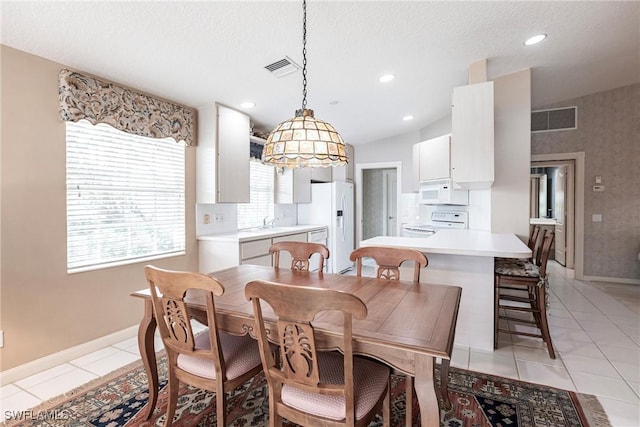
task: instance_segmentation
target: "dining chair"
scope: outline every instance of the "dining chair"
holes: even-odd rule
[[[251,300],[255,317],[255,328],[269,389],[269,426],[281,426],[283,418],[300,425],[309,426],[366,426],[382,408],[383,426],[390,427],[390,368],[369,359],[353,356],[352,329],[352,318],[363,319],[367,317],[367,308],[363,301],[354,295],[336,290],[295,286],[256,280],[248,283],[245,288],[245,296]],[[331,311],[341,311],[343,316],[340,352],[335,351],[335,342],[331,348],[321,348],[321,343],[316,337],[313,322],[318,314]],[[281,365],[277,363],[269,349],[269,339],[279,344]],[[271,309],[275,316],[271,318]]]
[[[420,272],[420,268],[428,266],[428,259],[424,254],[416,250],[404,248],[366,246],[353,250],[350,255],[350,260],[356,262],[356,275],[361,277],[362,273],[363,258],[371,258],[377,263],[376,273],[376,277],[392,280],[400,280],[400,272],[399,267],[406,261],[413,261],[414,265],[413,276],[413,282],[419,282]]]
[[[549,284],[547,270],[548,260],[555,235],[553,231],[543,231],[539,253],[535,262],[514,263],[510,266],[506,264],[495,268],[494,299],[494,348],[498,348],[498,337],[500,332],[516,335],[520,335],[541,338],[546,343],[550,357],[555,360],[555,353],[553,347],[547,319],[548,291]],[[513,322],[535,325],[539,333],[500,328],[500,320],[505,320]],[[510,311],[532,313],[533,320],[510,315]],[[522,296],[516,291],[525,291],[528,296]]]
[[[291,269],[307,271],[309,270],[309,260],[313,254],[319,254],[319,260],[318,271],[323,271],[325,260],[329,258],[329,249],[324,245],[320,243],[299,242],[291,241],[283,241],[272,244],[268,252],[274,256],[274,266],[278,267],[280,258],[280,252],[284,250],[290,253],[292,258],[291,263]]]
[[[224,294],[224,287],[216,280],[209,276],[200,273],[164,270],[151,266],[145,266],[145,275],[150,288],[154,312],[167,356],[169,386],[169,393],[165,426],[172,426],[176,407],[180,382],[214,392],[216,396],[217,427],[226,427],[226,392],[233,390],[262,371],[260,352],[256,341],[248,335],[242,336],[231,335],[217,329],[214,297]],[[200,292],[205,296],[207,329],[199,334],[194,335],[190,320],[191,315],[185,304],[185,297],[192,292]]]
[[[420,269],[428,265],[428,258],[421,252],[414,249],[385,247],[366,246],[359,248],[351,252],[350,260],[356,262],[356,276],[362,276],[362,267],[364,258],[371,258],[377,263],[376,272],[376,277],[392,280],[400,280],[400,272],[399,267],[406,261],[413,261],[414,266],[413,273],[413,281],[417,283],[420,277]],[[413,397],[413,377],[410,375],[406,375],[405,380],[406,414],[406,423],[407,427],[411,426],[412,419]],[[442,358],[441,369],[442,375],[448,375],[449,361]],[[442,394],[444,405],[447,409],[452,407],[448,398],[448,394],[445,390]]]

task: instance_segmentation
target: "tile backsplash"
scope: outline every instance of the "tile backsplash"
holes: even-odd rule
[[[237,230],[237,205],[233,203],[220,203],[218,204],[196,204],[196,235],[227,233],[234,232]],[[205,216],[208,215],[208,224],[205,224]]]
[[[232,233],[237,231],[237,205],[233,203],[221,203],[217,204],[196,204],[196,235],[212,234]],[[297,224],[297,206],[294,204],[274,204],[274,226],[289,226]],[[205,223],[207,219],[209,223]]]

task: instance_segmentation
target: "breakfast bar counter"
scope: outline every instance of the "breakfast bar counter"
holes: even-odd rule
[[[409,248],[418,250],[428,257],[428,266],[421,271],[420,280],[426,282],[448,284],[463,287],[455,339],[455,345],[493,351],[494,306],[494,257],[519,258],[527,258],[531,256],[531,249],[514,234],[502,234],[476,230],[438,229],[435,234],[428,237],[409,237],[379,236],[361,241],[359,246],[380,246]],[[411,265],[404,273],[410,273]]]

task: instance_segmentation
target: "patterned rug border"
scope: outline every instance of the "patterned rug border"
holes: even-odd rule
[[[521,380],[466,369],[451,367],[449,372],[469,372],[491,378],[504,379],[515,383],[519,383],[529,387],[546,387],[553,390],[566,392],[570,397],[582,422],[591,427],[611,427],[611,423],[596,395],[593,395],[575,392],[541,384],[533,383]],[[126,375],[136,369],[144,369],[141,360],[136,360],[103,376],[90,381],[65,393],[47,400],[29,410],[35,413],[51,411],[57,406],[61,405],[92,389],[97,388]],[[9,427],[19,423],[19,420],[8,420],[0,423],[0,426],[5,426]],[[160,360],[165,354],[164,350],[161,350],[156,353],[157,360]]]

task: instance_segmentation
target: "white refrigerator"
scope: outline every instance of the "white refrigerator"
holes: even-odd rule
[[[355,225],[354,206],[354,190],[353,183],[347,182],[333,182],[329,183],[311,183],[311,203],[300,203],[297,208],[298,212],[297,216],[298,224],[316,224],[328,226],[328,238],[327,245],[330,252],[330,256],[326,264],[328,273],[340,273],[354,267],[349,257],[354,248],[354,229]]]

